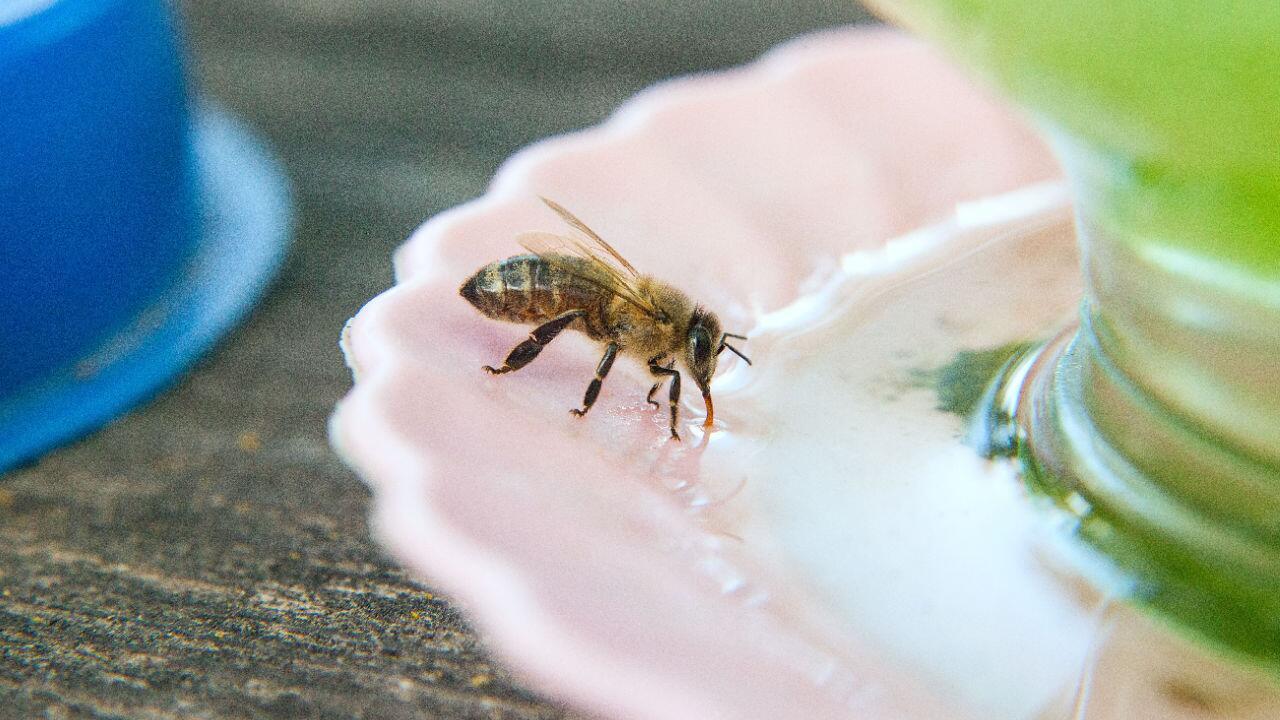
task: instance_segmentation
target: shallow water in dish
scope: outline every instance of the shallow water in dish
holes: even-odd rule
[[[1266,682],[1230,669],[1107,595],[1126,590],[1118,580],[1104,591],[1080,579],[1075,570],[1089,559],[1023,489],[1013,461],[985,459],[966,443],[967,419],[945,408],[958,390],[981,393],[982,375],[958,375],[975,387],[937,387],[968,353],[1049,338],[1073,322],[1081,293],[1071,215],[1062,187],[1046,185],[959,207],[953,219],[893,241],[880,250],[850,254],[819,290],[764,318],[749,335],[754,368],[737,364],[714,384],[726,429],[711,435],[701,458],[703,486],[733,489],[732,498],[709,509],[717,525],[778,573],[788,587],[806,589],[800,615],[878,653],[936,688],[972,717],[1002,720],[1280,717],[1280,703]]]

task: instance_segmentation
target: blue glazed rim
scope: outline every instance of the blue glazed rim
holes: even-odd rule
[[[10,396],[0,397],[0,474],[96,429],[164,389],[246,316],[277,272],[285,256],[292,225],[291,200],[285,175],[277,160],[246,126],[221,108],[204,103],[194,110],[192,135],[202,210],[201,237],[173,283],[115,334],[68,366]]]

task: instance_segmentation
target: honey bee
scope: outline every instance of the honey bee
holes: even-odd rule
[[[702,393],[706,408],[705,428],[714,422],[714,407],[709,386],[720,355],[726,348],[750,364],[750,360],[726,341],[731,338],[746,340],[746,336],[722,331],[719,319],[673,286],[637,271],[624,257],[572,213],[555,202],[543,197],[543,202],[569,225],[581,238],[544,233],[524,233],[518,239],[528,252],[483,266],[460,287],[459,294],[484,315],[495,320],[536,325],[525,340],[514,347],[500,367],[482,366],[495,376],[519,370],[531,362],[564,329],[577,330],[606,346],[580,407],[569,411],[580,418],[591,409],[619,352],[641,360],[657,378],[645,400],[656,408],[662,407],[652,397],[669,377],[670,437],[680,440],[677,425],[682,373],[674,367],[680,361]]]

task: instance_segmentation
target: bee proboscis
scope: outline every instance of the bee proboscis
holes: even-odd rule
[[[750,364],[750,360],[726,341],[731,338],[746,340],[744,335],[722,332],[719,319],[675,287],[636,270],[631,263],[572,213],[545,197],[542,201],[562,218],[580,238],[546,233],[524,233],[518,240],[529,252],[485,265],[460,286],[459,294],[488,318],[536,326],[526,339],[514,347],[500,367],[484,366],[485,371],[499,376],[527,366],[563,329],[577,330],[606,346],[580,407],[569,411],[579,417],[586,415],[597,399],[602,384],[619,352],[641,360],[657,379],[645,399],[657,408],[661,406],[652,397],[669,377],[670,432],[679,441],[677,426],[681,376],[677,361],[686,369],[703,395],[707,413],[704,427],[711,427],[715,416],[709,385],[720,355],[726,348]]]

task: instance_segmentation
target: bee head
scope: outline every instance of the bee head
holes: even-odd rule
[[[716,368],[722,335],[720,322],[713,313],[706,312],[699,307],[692,314],[688,331],[684,360],[695,382],[705,397],[709,394],[709,385]]]
[[[707,415],[705,426],[710,427],[715,416],[710,393],[710,381],[716,369],[719,355],[727,348],[750,364],[750,360],[735,348],[726,343],[726,338],[733,337],[745,339],[744,336],[723,332],[720,322],[716,316],[697,307],[692,314],[686,340],[685,363],[702,394],[707,406]]]

